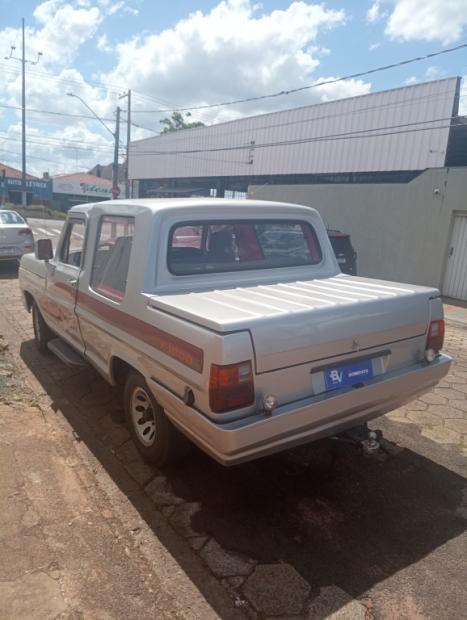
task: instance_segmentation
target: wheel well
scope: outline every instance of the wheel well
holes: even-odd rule
[[[132,366],[120,358],[115,356],[111,359],[111,364],[110,371],[111,377],[115,384],[124,384],[127,376],[130,371],[135,369]]]
[[[34,301],[32,294],[27,291],[24,291],[24,297],[27,310],[30,312]]]

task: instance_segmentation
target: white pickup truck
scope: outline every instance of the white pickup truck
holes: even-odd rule
[[[134,440],[143,457],[159,465],[167,465],[184,455],[190,440],[224,465],[235,464],[354,428],[397,407],[434,386],[449,370],[451,359],[440,352],[444,335],[443,306],[437,289],[342,275],[320,216],[314,209],[290,204],[212,199],[119,200],[71,208],[54,256],[50,240],[38,240],[35,253],[22,257],[19,276],[26,307],[32,311],[34,331],[39,351],[55,353],[68,364],[90,363],[112,384],[124,383],[124,410]]]

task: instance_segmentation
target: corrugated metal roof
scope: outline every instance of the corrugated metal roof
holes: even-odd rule
[[[449,119],[457,113],[460,78],[449,78],[371,94],[235,120],[211,126],[184,130],[133,142],[130,149],[129,176],[134,179],[301,174],[405,170],[417,170],[444,165],[449,134]]]

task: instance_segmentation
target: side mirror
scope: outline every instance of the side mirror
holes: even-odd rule
[[[41,239],[37,240],[35,250],[35,255],[38,260],[48,261],[53,258],[53,248],[51,239],[47,238],[48,239]]]

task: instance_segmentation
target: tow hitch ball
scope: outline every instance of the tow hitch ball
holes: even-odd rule
[[[365,454],[370,455],[374,454],[378,451],[380,447],[380,443],[378,440],[378,433],[374,431],[369,431],[367,438],[361,441],[361,445]]]
[[[360,445],[366,455],[372,455],[377,453],[380,448],[380,442],[382,438],[382,431],[378,430],[369,430],[366,424],[361,426],[351,429],[336,436],[332,437],[332,439],[349,443],[356,445]]]

